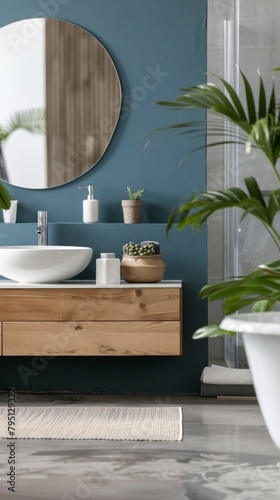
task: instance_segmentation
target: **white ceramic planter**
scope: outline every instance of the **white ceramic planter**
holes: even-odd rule
[[[253,382],[259,405],[269,433],[276,446],[280,449],[280,312],[268,312],[266,313],[242,313],[225,317],[220,326],[224,329],[242,333],[244,344],[249,366],[252,374]]]

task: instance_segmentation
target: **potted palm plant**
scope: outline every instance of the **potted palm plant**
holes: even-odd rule
[[[244,178],[244,188],[234,186],[224,190],[208,191],[192,195],[184,202],[177,205],[171,213],[168,222],[167,231],[177,222],[179,231],[189,225],[199,229],[211,215],[218,211],[233,208],[240,209],[243,217],[249,214],[261,221],[280,252],[280,236],[276,223],[276,217],[280,210],[280,175],[277,163],[280,155],[280,103],[277,99],[273,81],[271,89],[266,90],[261,75],[259,79],[259,92],[258,99],[254,98],[252,87],[244,73],[240,71],[245,93],[244,105],[232,86],[222,78],[218,78],[219,86],[212,83],[203,84],[183,90],[184,94],[177,97],[172,102],[159,102],[162,105],[187,111],[197,109],[219,118],[213,122],[208,121],[208,132],[213,136],[221,137],[216,144],[225,144],[230,142],[242,144],[249,155],[253,147],[261,150],[272,170],[275,180],[275,187],[266,200],[255,177]],[[206,325],[195,332],[193,338],[213,337],[241,332],[259,403],[270,434],[280,450],[280,397],[278,383],[280,379],[280,312],[274,312],[280,300],[280,257],[276,262],[260,264],[252,273],[240,278],[233,278],[221,283],[204,285],[199,296],[213,301],[223,299],[226,317],[220,325]],[[183,132],[194,135],[206,133],[205,121],[186,122],[170,128],[178,128]],[[249,313],[238,312],[248,306],[253,310]],[[225,135],[224,123],[226,119],[228,124]]]

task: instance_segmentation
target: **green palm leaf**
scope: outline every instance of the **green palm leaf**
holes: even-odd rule
[[[278,260],[274,262],[269,264],[263,264],[259,265],[259,269],[260,269],[271,275],[271,274],[275,277],[280,277],[280,261]]]
[[[273,221],[275,216],[280,210],[280,189],[277,190],[273,191],[272,191],[269,197],[268,203],[268,207],[270,215],[270,220]]]
[[[280,143],[279,128],[277,129],[276,124],[280,125],[280,113],[276,116],[275,90],[273,84],[270,95],[267,96],[261,75],[259,78],[259,86],[258,109],[254,99],[252,87],[243,72],[240,71],[245,91],[245,102],[247,109],[247,115],[241,101],[234,88],[222,78],[215,76],[224,87],[224,91],[220,90],[217,85],[210,83],[203,84],[186,89],[181,89],[186,93],[177,97],[172,101],[160,101],[158,104],[172,108],[187,110],[201,110],[228,120],[229,124],[238,128],[241,133],[237,138],[236,132],[229,127],[226,131],[221,127],[220,131],[215,130],[215,125],[208,119],[207,130],[207,134],[211,134],[212,130],[222,137],[221,143],[227,144],[227,135],[235,134],[234,142],[245,145],[248,154],[251,150],[252,146],[256,147],[262,151],[274,168],[280,155]],[[175,126],[185,129],[185,133],[194,133],[194,128],[185,122]],[[270,104],[267,110],[267,103]],[[212,144],[207,144],[206,147],[210,146]]]
[[[250,213],[262,222],[274,240],[277,246],[279,246],[276,231],[273,225],[274,218],[279,209],[280,194],[271,195],[267,205],[255,178],[251,177],[245,179],[245,183],[248,192],[236,187],[229,188],[223,191],[208,191],[204,193],[199,193],[192,196],[189,201],[173,208],[169,217],[167,224],[167,230],[168,232],[176,221],[178,224],[179,231],[189,225],[194,229],[200,230],[209,217],[218,211],[228,208],[237,208],[242,210],[243,214],[241,220]]]
[[[193,334],[193,338],[196,339],[209,338],[213,338],[221,336],[222,336],[226,335],[224,334],[235,335],[235,332],[232,332],[226,331],[222,329],[217,325],[207,325],[207,326],[200,328]]]
[[[215,76],[220,80],[223,84],[230,97],[232,102],[235,107],[237,112],[238,112],[240,119],[244,121],[245,123],[247,120],[245,110],[244,111],[243,105],[238,95],[235,90],[227,81],[220,77],[216,75],[212,75]]]
[[[246,95],[246,99],[248,114],[248,119],[250,124],[254,124],[257,118],[256,114],[256,110],[253,93],[252,88],[248,80],[242,71],[240,71],[240,73],[242,77],[245,91]]]
[[[266,265],[260,265],[258,269],[241,279],[236,279],[221,283],[207,285],[203,287],[200,293],[200,298],[207,298],[211,301],[220,300],[224,300],[224,313],[231,314],[241,309],[255,304],[255,310],[271,310],[280,298],[280,260]]]
[[[263,207],[266,207],[266,204],[264,198],[257,182],[254,177],[248,177],[250,178],[245,178],[244,183],[245,181],[246,186],[251,197],[252,198],[256,199]]]
[[[267,112],[266,101],[266,95],[262,77],[260,75],[260,80],[259,99],[259,111],[258,115],[259,119],[266,117]]]
[[[274,307],[276,303],[276,300],[273,299],[269,300],[265,299],[267,300],[260,300],[253,305],[252,310],[254,312],[265,312],[273,310]]]
[[[29,132],[35,134],[41,134],[45,133],[46,129],[46,120],[45,109],[39,108],[30,109],[16,112],[10,120],[6,129],[7,139],[11,133],[18,129],[24,129]]]
[[[0,183],[0,208],[5,209],[9,209],[10,207],[10,197],[8,192],[4,185]]]
[[[273,81],[271,94],[270,98],[268,111],[269,115],[276,116],[276,103],[275,88],[274,83]]]

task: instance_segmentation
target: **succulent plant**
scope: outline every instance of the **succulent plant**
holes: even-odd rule
[[[134,194],[132,191],[131,187],[127,186],[127,191],[128,195],[131,200],[138,200],[142,195],[144,191],[144,189],[141,189],[137,191]]]
[[[131,242],[127,243],[123,246],[124,255],[125,254],[132,256],[140,256],[142,257],[154,255],[159,253],[158,248],[159,248],[157,243],[155,242],[142,242],[145,244],[140,244],[129,241]]]

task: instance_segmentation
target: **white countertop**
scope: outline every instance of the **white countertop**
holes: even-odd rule
[[[26,289],[55,288],[144,288],[175,288],[182,287],[182,280],[163,280],[157,283],[128,283],[122,280],[120,284],[98,284],[93,280],[69,280],[59,283],[38,284],[34,283],[20,283],[9,280],[0,280],[0,289]]]

